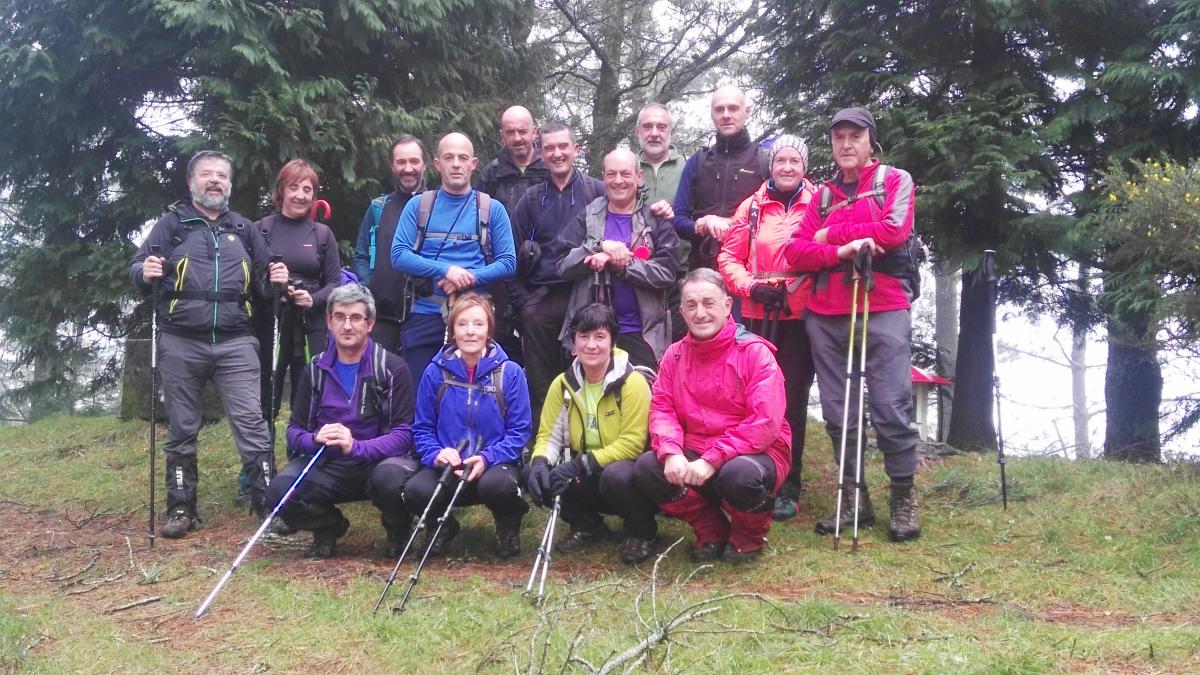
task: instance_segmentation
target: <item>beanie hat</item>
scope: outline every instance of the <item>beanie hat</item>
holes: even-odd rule
[[[789,134],[783,134],[773,140],[770,151],[770,159],[772,163],[779,151],[785,148],[794,148],[799,152],[806,171],[808,167],[809,157],[809,150],[805,141],[797,136]]]

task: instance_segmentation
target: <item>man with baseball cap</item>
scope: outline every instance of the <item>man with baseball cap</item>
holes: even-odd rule
[[[860,326],[869,319],[867,338],[866,363],[857,364],[868,389],[870,417],[891,483],[889,538],[896,542],[918,538],[921,532],[913,480],[917,467],[917,432],[909,426],[912,406],[910,301],[915,288],[912,249],[914,185],[909,172],[882,164],[873,156],[878,145],[875,118],[863,107],[840,109],[831,119],[830,137],[837,174],[820,188],[808,207],[796,233],[783,254],[795,271],[816,273],[816,284],[807,301],[806,331],[810,339],[824,418],[836,453],[845,434],[848,444],[842,482],[846,496],[839,511],[816,523],[816,532],[826,534],[853,524],[856,488],[861,489],[862,505],[858,520],[861,527],[874,524],[874,514],[865,485],[856,485],[854,441],[858,433],[857,411],[852,408],[843,429],[847,358],[852,308],[865,315],[859,319]],[[863,247],[872,252],[874,288],[859,283],[861,296],[852,300],[851,263]],[[869,313],[863,312],[864,300],[869,301]],[[852,390],[850,400],[860,399]]]

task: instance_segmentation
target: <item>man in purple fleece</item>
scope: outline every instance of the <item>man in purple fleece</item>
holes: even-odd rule
[[[333,556],[337,539],[345,533],[350,524],[334,504],[369,498],[381,511],[381,521],[387,533],[387,557],[396,557],[408,537],[412,521],[401,497],[405,483],[420,467],[413,448],[411,427],[414,403],[412,380],[405,361],[374,343],[369,337],[376,318],[375,300],[366,287],[356,284],[337,287],[328,297],[325,320],[336,347],[314,358],[302,374],[287,431],[288,448],[293,458],[270,484],[267,491],[268,504],[276,504],[322,444],[327,447],[320,463],[313,467],[279,515],[294,529],[314,532],[310,556],[324,559]]]

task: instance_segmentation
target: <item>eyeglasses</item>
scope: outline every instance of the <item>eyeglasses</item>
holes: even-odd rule
[[[348,321],[354,326],[363,325],[367,319],[367,317],[361,314],[352,314],[348,315],[340,312],[336,312],[331,315],[331,319],[334,325],[341,325]]]

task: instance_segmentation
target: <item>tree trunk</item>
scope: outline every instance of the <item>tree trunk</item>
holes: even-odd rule
[[[951,380],[955,378],[959,335],[957,322],[959,318],[958,291],[962,276],[959,265],[940,260],[934,262],[933,269],[935,284],[935,339],[937,354],[937,373]],[[945,442],[947,434],[947,421],[952,418],[954,397],[954,387],[940,387],[939,392],[939,416],[936,440]]]
[[[987,451],[996,449],[996,436],[993,417],[993,364],[990,290],[986,284],[971,284],[971,275],[964,275],[961,297],[959,339],[956,367],[955,402],[947,442],[957,448],[969,451]]]
[[[1090,442],[1088,401],[1086,387],[1086,352],[1087,328],[1081,322],[1077,322],[1072,329],[1071,369],[1072,389],[1072,405],[1074,429],[1075,453],[1076,459],[1090,459],[1092,452]]]
[[[1160,365],[1157,360],[1157,346],[1155,342],[1155,330],[1147,312],[1127,312],[1113,311],[1108,322],[1108,359],[1105,379],[1106,431],[1103,456],[1107,459],[1134,462],[1161,462],[1161,440],[1159,432],[1159,412],[1163,383]]]

